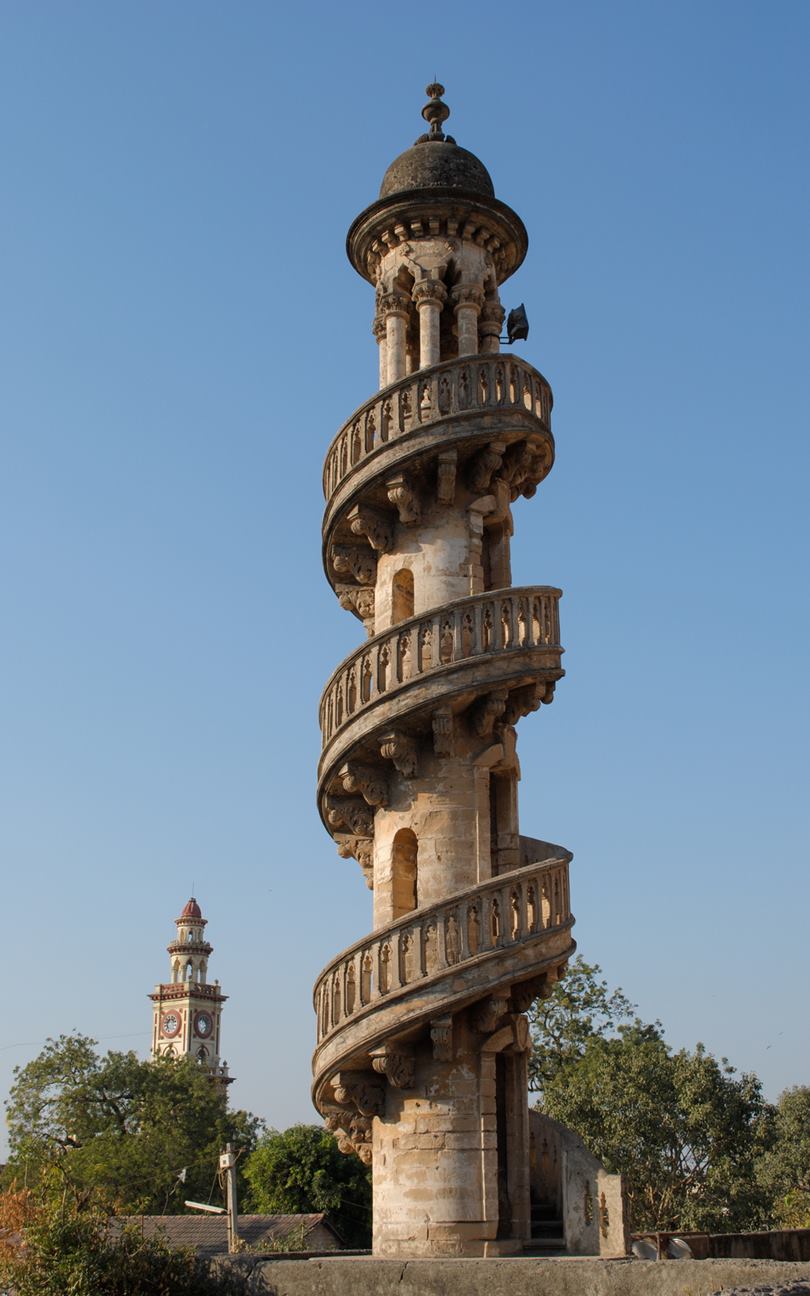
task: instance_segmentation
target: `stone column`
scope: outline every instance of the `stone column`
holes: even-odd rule
[[[388,377],[387,344],[387,332],[385,320],[382,315],[376,315],[372,325],[372,331],[378,344],[379,360],[379,385],[381,389],[387,385]]]
[[[442,306],[446,300],[447,292],[444,284],[437,280],[425,280],[416,284],[413,291],[413,298],[419,311],[420,333],[420,368],[423,369],[440,363],[440,319]]]
[[[500,347],[500,334],[505,316],[505,311],[496,297],[486,300],[482,309],[479,324],[479,330],[481,337],[480,351],[485,354],[498,354]]]
[[[455,311],[458,341],[458,356],[477,354],[479,350],[478,337],[478,318],[483,300],[483,291],[478,285],[460,285],[453,289],[452,298]]]
[[[380,305],[386,328],[387,383],[391,384],[406,376],[406,333],[409,314],[409,302],[407,296],[399,291],[383,295],[380,301]]]

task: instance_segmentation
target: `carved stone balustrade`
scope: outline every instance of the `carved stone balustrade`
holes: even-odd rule
[[[361,1070],[370,1054],[395,1038],[405,1040],[427,1021],[456,1012],[487,994],[505,997],[531,979],[530,996],[537,994],[537,982],[545,973],[551,983],[573,951],[568,874],[569,853],[558,847],[559,856],[502,874],[436,905],[417,910],[360,941],[336,957],[321,973],[313,990],[317,1022],[317,1047],[313,1063],[315,1104],[323,1101],[324,1086],[340,1069]]]
[[[321,798],[333,779],[336,764],[343,763],[358,745],[372,741],[378,729],[426,716],[419,729],[429,727],[429,719],[437,706],[461,707],[490,688],[508,691],[501,713],[508,708],[510,723],[551,695],[526,702],[523,690],[534,682],[549,688],[562,676],[558,603],[562,591],[552,587],[528,586],[489,592],[454,602],[425,615],[414,617],[368,640],[338,667],[324,690],[319,708],[323,750],[319,771]]]
[[[325,569],[332,584],[337,583],[332,558],[334,547],[353,539],[345,514],[359,503],[387,507],[389,503],[386,483],[416,463],[423,474],[443,452],[457,448],[461,463],[494,439],[508,445],[527,440],[534,459],[532,471],[515,482],[512,494],[531,493],[553,464],[554,448],[550,427],[552,396],[548,383],[536,369],[513,356],[500,355],[465,357],[424,369],[387,387],[361,406],[341,428],[327,452],[323,477],[324,493],[327,503],[324,521]]]

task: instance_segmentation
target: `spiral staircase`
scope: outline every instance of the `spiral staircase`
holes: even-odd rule
[[[440,129],[449,112],[436,85],[423,114],[431,131],[390,166],[378,201],[358,217],[349,233],[349,258],[377,290],[381,388],[345,422],[327,452],[324,473],[323,567],[340,603],[363,622],[369,638],[336,669],[321,696],[318,801],[320,813],[342,856],[356,858],[374,895],[372,932],[333,959],[315,982],[316,1040],[313,1099],[340,1144],[374,1167],[374,1250],[379,1255],[489,1254],[515,1249],[530,1238],[526,1008],[550,988],[573,951],[567,850],[518,832],[515,727],[522,717],[551,702],[562,670],[558,608],[561,590],[545,585],[511,587],[512,503],[532,496],[554,463],[550,387],[536,368],[497,349],[503,313],[496,289],[525,256],[527,239],[519,218],[495,198],[486,169]]]

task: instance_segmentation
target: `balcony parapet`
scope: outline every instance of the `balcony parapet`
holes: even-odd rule
[[[327,505],[324,529],[328,530],[337,512],[350,502],[363,482],[378,470],[390,475],[401,463],[428,452],[433,454],[468,439],[473,451],[478,442],[498,437],[507,441],[539,435],[548,443],[541,474],[545,475],[553,463],[553,440],[550,426],[553,397],[547,381],[534,367],[512,356],[499,355],[458,358],[418,372],[388,386],[364,403],[340,429],[326,454],[322,486]]]
[[[394,1037],[403,1038],[434,1017],[455,1012],[486,995],[525,983],[530,998],[537,994],[537,978],[545,971],[555,974],[573,952],[568,871],[571,854],[559,848],[560,856],[499,875],[461,894],[409,914],[360,941],[336,957],[320,974],[313,993],[317,1022],[317,1047],[314,1060],[316,1098],[327,1075],[346,1063],[359,1064],[363,1053]]]
[[[472,596],[407,620],[367,641],[336,669],[322,695],[319,713],[323,751],[320,767],[321,780],[338,755],[379,725],[388,725],[411,712],[451,700],[454,695],[471,693],[471,698],[494,687],[519,688],[531,679],[554,681],[562,676],[558,602],[562,592],[552,586],[512,587]]]

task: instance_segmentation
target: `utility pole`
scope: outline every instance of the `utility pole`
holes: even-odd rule
[[[231,1143],[227,1143],[225,1152],[220,1155],[219,1164],[220,1170],[225,1173],[226,1181],[226,1199],[228,1222],[228,1253],[235,1253],[238,1249],[238,1216],[236,1174],[236,1157],[233,1152]]]

